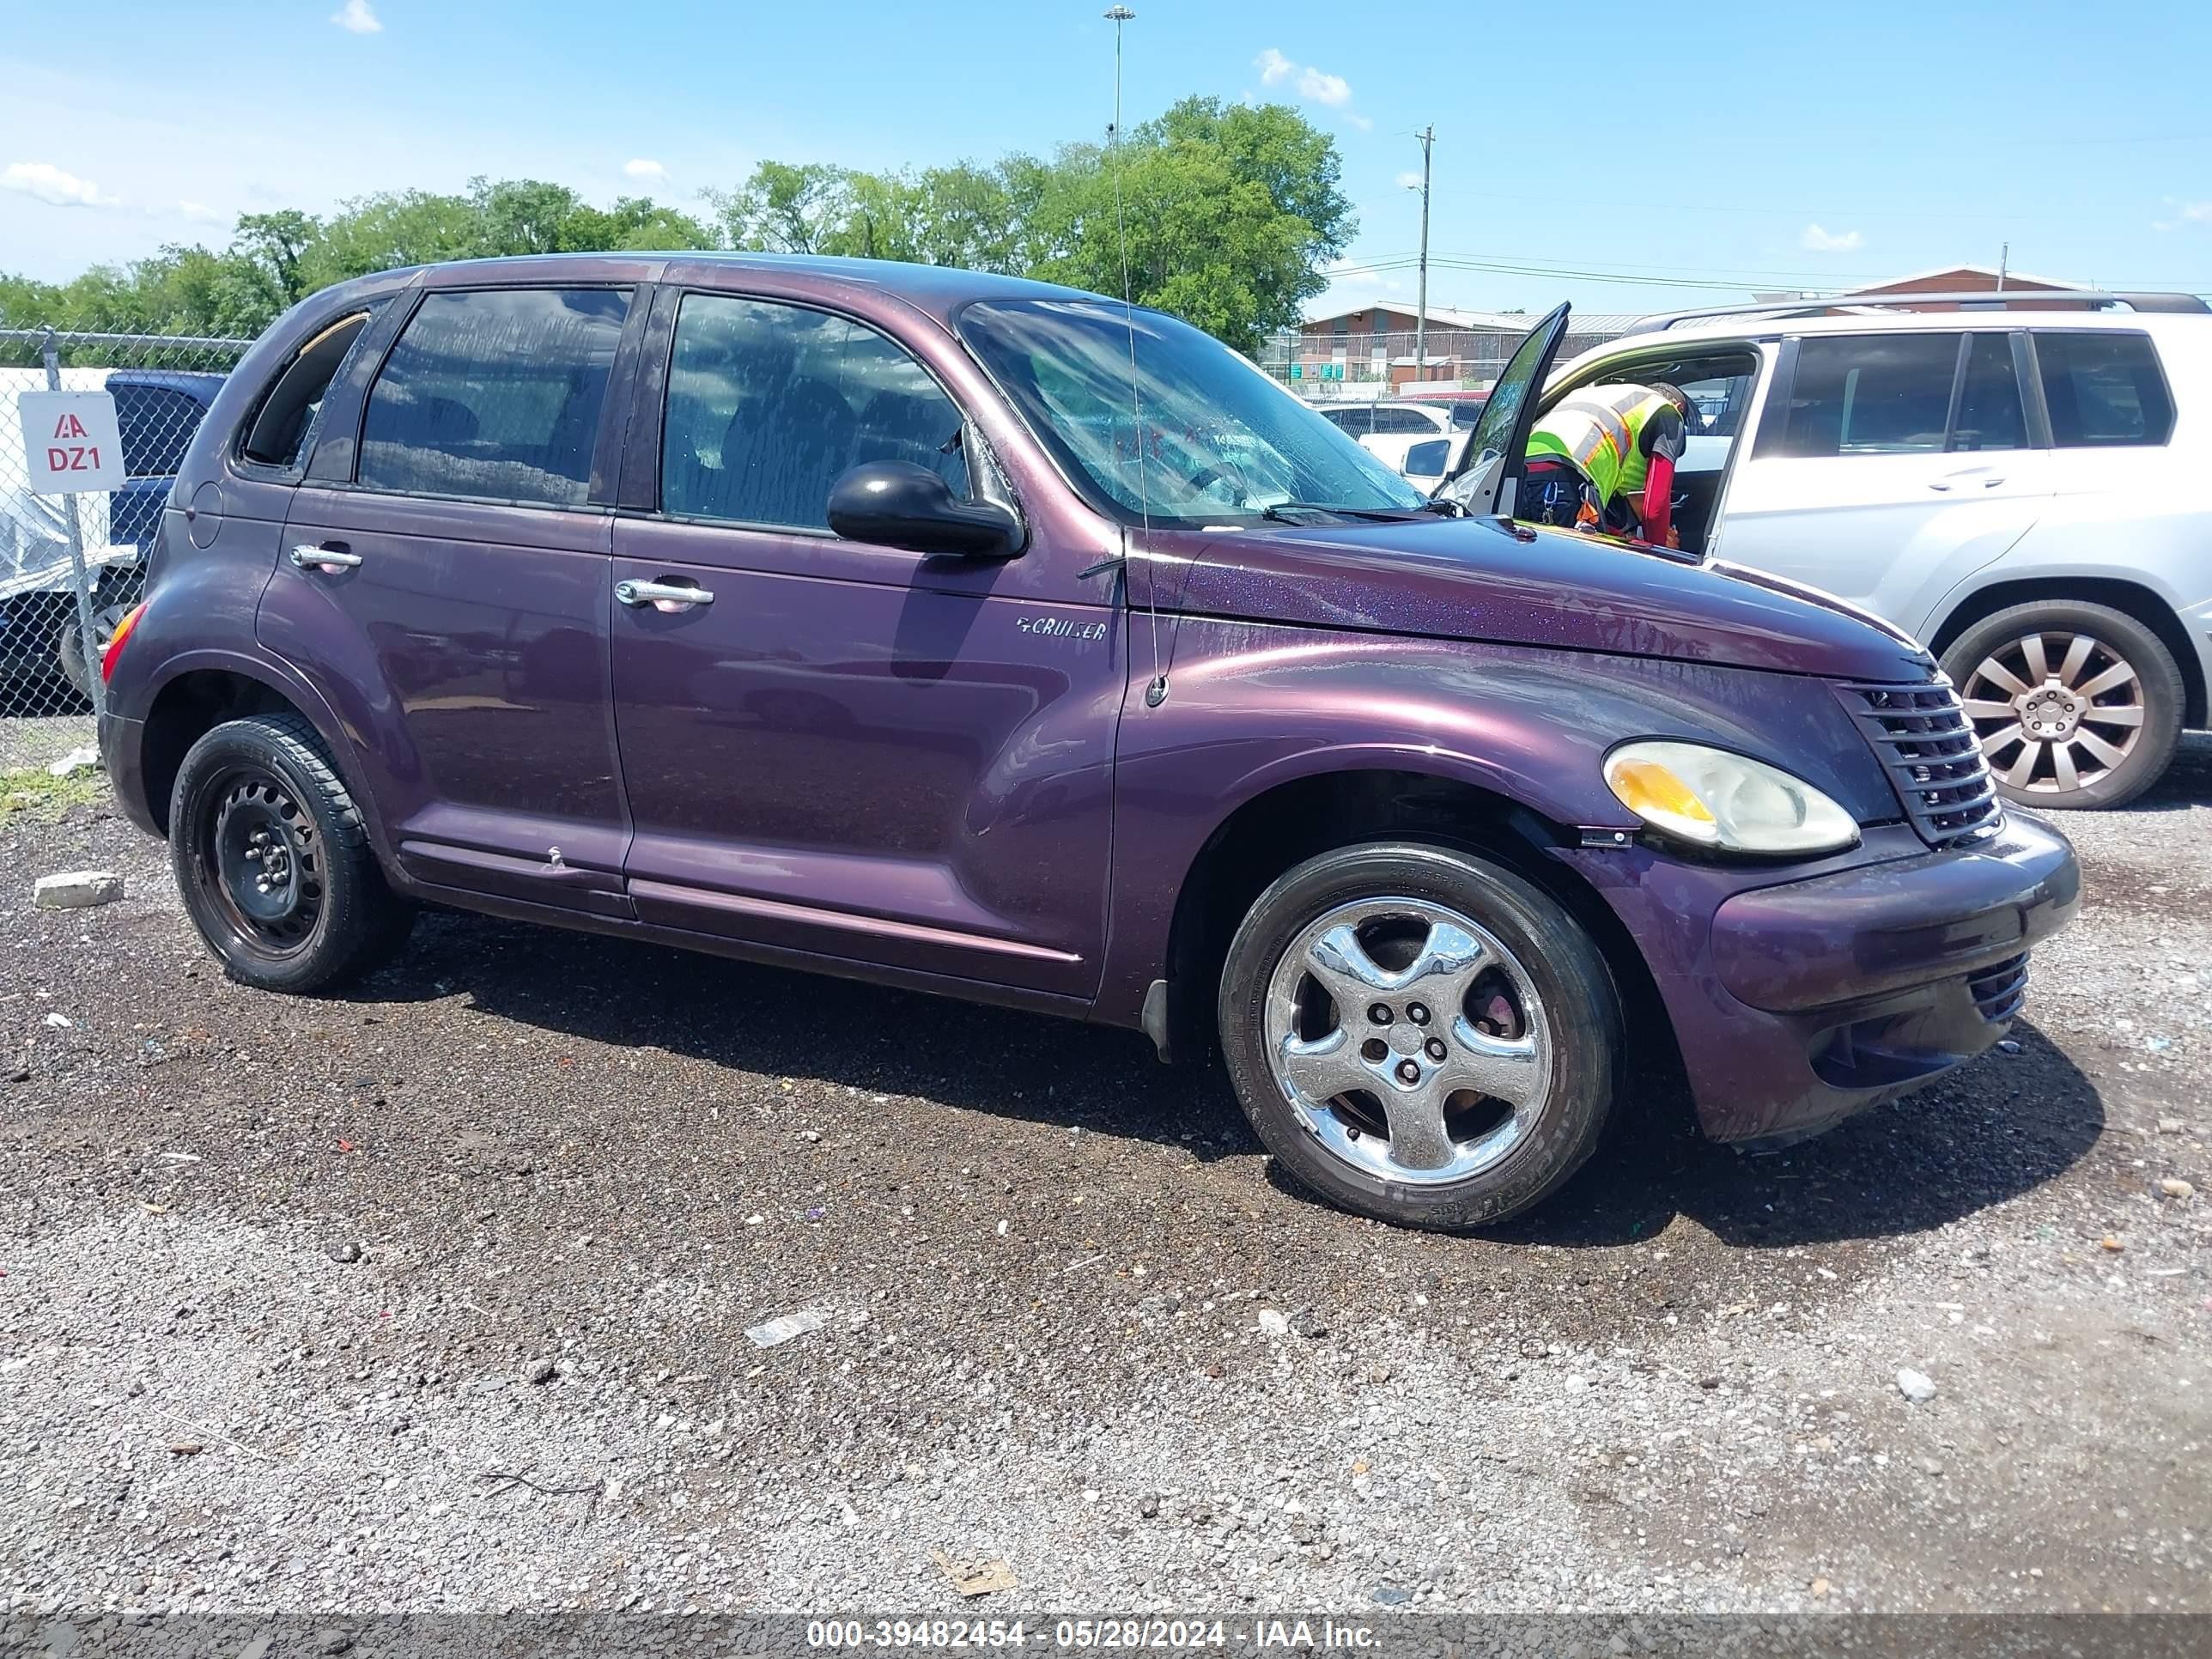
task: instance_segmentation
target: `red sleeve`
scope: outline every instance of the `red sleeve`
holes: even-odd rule
[[[1644,495],[1642,515],[1644,541],[1656,545],[1668,545],[1671,516],[1671,500],[1674,468],[1674,459],[1663,453],[1654,453],[1649,460]]]

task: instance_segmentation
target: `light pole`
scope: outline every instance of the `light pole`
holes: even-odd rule
[[[1421,202],[1420,241],[1417,296],[1416,347],[1416,381],[1425,380],[1425,343],[1431,169],[1434,129],[1431,125],[1418,135],[1423,149],[1424,162],[1420,188]]]
[[[1116,3],[1105,11],[1102,15],[1115,24],[1115,115],[1112,133],[1114,143],[1118,146],[1121,132],[1122,33],[1124,25],[1135,18],[1136,13],[1130,7]]]

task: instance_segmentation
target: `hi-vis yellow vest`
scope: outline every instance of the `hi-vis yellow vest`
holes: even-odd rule
[[[1660,410],[1674,407],[1668,399],[1640,385],[1606,384],[1577,390],[1543,416],[1532,432],[1527,450],[1529,456],[1553,455],[1570,459],[1581,469],[1606,504],[1620,495],[1640,498],[1648,472],[1648,459],[1642,451],[1641,438],[1646,422]]]

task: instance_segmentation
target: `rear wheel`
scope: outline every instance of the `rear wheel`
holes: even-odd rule
[[[1218,1006],[1223,1050],[1241,1103],[1267,1147],[1302,1183],[1346,1208],[1398,1224],[1450,1230],[1497,1221],[1541,1201],[1595,1151],[1610,1110],[1623,1045],[1618,998],[1594,944],[1566,910],[1533,885],[1491,862],[1453,849],[1381,842],[1335,849],[1286,873],[1252,908],[1227,953]]]
[[[233,978],[262,988],[307,993],[373,971],[399,948],[411,927],[414,908],[391,892],[376,863],[362,817],[309,723],[296,714],[257,716],[226,722],[206,732],[186,754],[175,782],[169,821],[172,860],[185,907],[206,944]]]
[[[2186,689],[2171,653],[2150,629],[2125,612],[2093,604],[2049,600],[2008,607],[1968,628],[1945,653],[1944,668],[1958,689],[2001,793],[2024,805],[2057,809],[2112,808],[2135,799],[2162,775],[2179,744]]]

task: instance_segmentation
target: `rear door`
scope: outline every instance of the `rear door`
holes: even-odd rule
[[[1917,634],[1924,631],[1936,603],[1963,578],[2002,556],[2033,524],[2053,493],[2050,453],[2038,439],[2021,379],[2026,351],[2017,330],[1808,335],[1786,340],[1750,454],[1736,464],[1725,504],[1726,556],[1838,594]]]
[[[1012,562],[969,561],[845,541],[828,528],[825,504],[835,480],[864,461],[902,460],[937,471],[958,495],[1011,496],[948,378],[965,363],[939,334],[933,360],[872,325],[798,298],[671,289],[655,319],[623,482],[627,511],[614,527],[613,685],[622,763],[635,830],[626,873],[639,919],[791,951],[1069,997],[1095,991],[1103,946],[1115,727],[1127,683],[1121,611],[1080,574],[1098,556],[1042,535]]]
[[[336,696],[404,868],[424,882],[605,915],[628,915],[619,876],[628,829],[616,769],[608,667],[610,507],[618,441],[605,413],[635,289],[574,286],[434,291],[422,295],[368,392],[349,478],[310,481],[295,493],[278,568],[261,605],[258,635]]]

